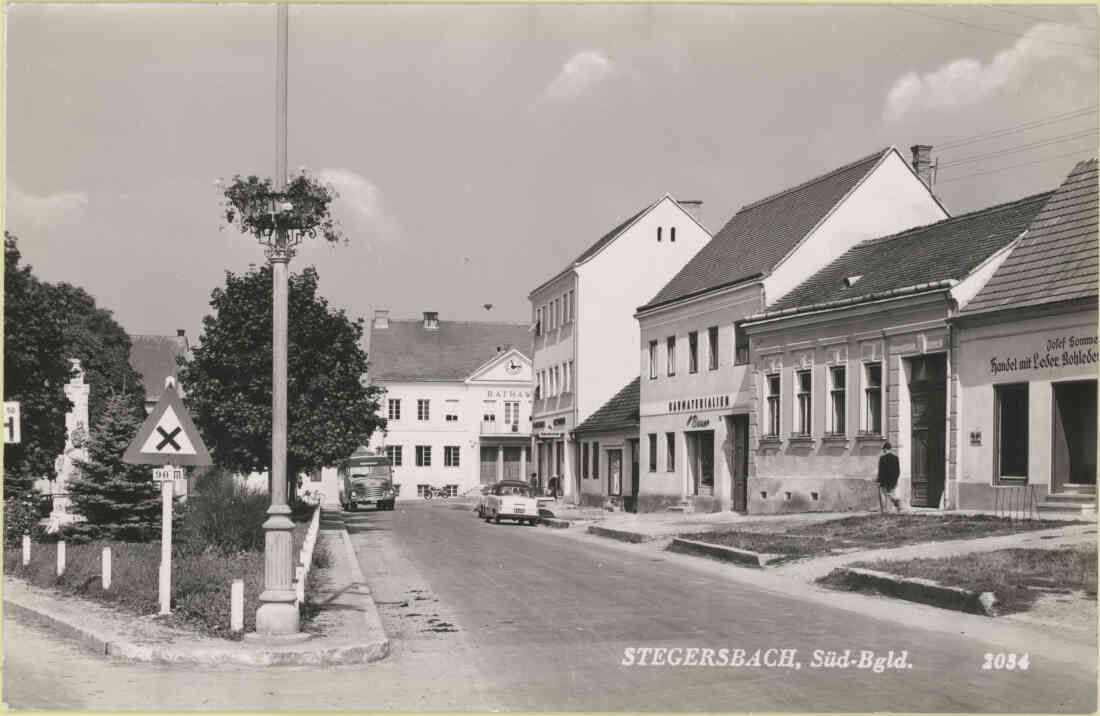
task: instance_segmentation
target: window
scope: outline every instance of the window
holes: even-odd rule
[[[417,497],[423,497],[431,491],[431,485],[427,484],[417,484]]]
[[[676,240],[676,227],[671,227],[670,230],[670,242],[675,242]]]
[[[689,363],[688,367],[689,373],[698,373],[698,331],[692,331],[688,333],[689,351]]]
[[[390,461],[391,466],[402,466],[402,446],[398,445],[392,445],[385,448],[386,454]]]
[[[431,446],[418,445],[415,449],[416,451],[416,466],[421,467],[431,467]]]
[[[675,376],[676,354],[676,340],[675,336],[669,336],[666,341],[667,357],[666,355],[667,375],[670,376]]]
[[[657,468],[657,436],[654,432],[648,435],[648,443],[649,453],[648,457],[649,463],[649,472],[656,472]]]
[[[388,420],[400,420],[401,414],[401,399],[388,399]]]
[[[444,467],[460,467],[459,458],[460,446],[444,446]]]
[[[657,361],[657,350],[658,342],[654,340],[649,342],[649,351],[648,355],[649,363],[649,375],[650,379],[656,379],[658,370]]]
[[[842,366],[829,368],[829,405],[827,433],[833,435],[844,435],[846,431],[846,369]]]
[[[426,421],[430,420],[430,399],[417,399],[417,412],[418,420],[422,421]]]
[[[563,392],[567,393],[571,392],[572,382],[571,376],[572,368],[572,360],[563,364]]]
[[[560,327],[563,321],[562,318],[562,312],[561,297],[554,299],[554,303],[555,327]]]
[[[657,229],[657,233],[656,237],[658,242],[662,242],[662,227],[658,226]]]
[[[778,437],[780,426],[780,400],[781,390],[780,375],[775,374],[765,376],[766,386],[766,414],[764,423],[766,428],[765,436],[770,437]]]
[[[561,378],[561,365],[557,365],[552,368],[553,392],[554,395],[559,395],[561,392],[562,383]]]
[[[810,435],[812,430],[812,375],[810,370],[801,370],[796,372],[798,429],[797,433],[801,435]]]
[[[542,320],[542,311],[541,307],[536,309],[535,316],[535,331],[534,329],[535,336],[541,336]]]
[[[483,403],[483,422],[492,423],[496,421],[496,400],[485,400]]]
[[[1029,397],[1027,383],[994,385],[997,433],[995,454],[997,459],[996,476],[999,480],[1014,481],[1027,480],[1029,459],[1028,450]]]
[[[599,443],[594,441],[592,451],[592,479],[599,479]]]
[[[746,365],[749,361],[749,339],[743,328],[738,325],[734,325],[734,365]]]
[[[882,425],[881,421],[882,411],[882,363],[865,363],[864,368],[864,410],[862,418],[862,432],[878,435],[882,433]]]
[[[666,449],[667,453],[666,460],[666,468],[668,472],[675,472],[675,433],[666,433]]]
[[[569,318],[570,322],[575,321],[576,308],[575,303],[575,291],[571,290],[568,292],[569,300]]]
[[[719,363],[719,347],[718,343],[719,337],[719,330],[717,326],[708,327],[708,370],[717,370]]]
[[[459,419],[459,401],[454,399],[449,399],[445,401],[445,422],[457,422]]]
[[[586,442],[582,442],[582,458],[581,463],[582,479],[588,479],[590,474],[589,465],[589,444]]]
[[[518,424],[519,420],[519,402],[505,401],[504,404],[504,417],[505,423],[512,425]]]

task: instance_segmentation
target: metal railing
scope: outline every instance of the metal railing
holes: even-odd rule
[[[1000,486],[994,487],[994,512],[999,517],[1005,517],[1015,520],[1034,520],[1036,515],[1035,491],[1033,485],[1023,485],[1021,486]]]

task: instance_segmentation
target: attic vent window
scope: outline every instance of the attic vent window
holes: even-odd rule
[[[663,227],[658,226],[657,229],[656,238],[658,242],[662,242],[662,229]]]
[[[862,277],[862,275],[853,275],[845,278],[844,283],[845,287],[849,288],[855,285]]]

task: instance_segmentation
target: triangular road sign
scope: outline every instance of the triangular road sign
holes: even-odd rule
[[[123,461],[129,464],[206,466],[212,464],[210,456],[177,392],[174,384],[169,384],[165,389],[160,399],[141,427],[123,456]]]

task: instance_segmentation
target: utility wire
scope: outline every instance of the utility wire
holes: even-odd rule
[[[1019,17],[1026,18],[1041,22],[1058,23],[1058,19],[1044,18],[1038,16],[1020,12],[1015,10],[1010,10],[1002,6],[989,6],[989,9]],[[1067,27],[1085,32],[1089,32],[1096,33],[1098,29],[1075,25],[1064,25]]]
[[[998,34],[1020,38],[1026,37],[1025,35],[1015,32],[992,28],[960,20],[922,12],[906,7],[900,7],[896,5],[888,5],[891,9],[945,22]],[[1075,47],[1095,51],[1097,47],[1074,43],[1065,42],[1054,40],[1035,40],[1040,42]]]
[[[940,152],[949,150],[990,139],[1009,135],[1036,128],[1066,121],[1091,114],[1096,114],[1098,107],[1094,106],[1080,109],[1029,122],[1013,127],[940,143],[935,149]]]
[[[1037,164],[1049,162],[1069,157],[1079,156],[1085,153],[1092,153],[1095,157],[1095,150],[1083,149],[1077,151],[1046,158],[1003,167],[987,171],[954,177],[936,182],[937,185],[959,181],[975,177],[978,177],[1012,170]]]
[[[947,168],[1026,151],[1042,147],[1085,138],[1099,133],[1095,128],[1078,133],[1003,149],[972,156],[942,164],[940,168]]]

